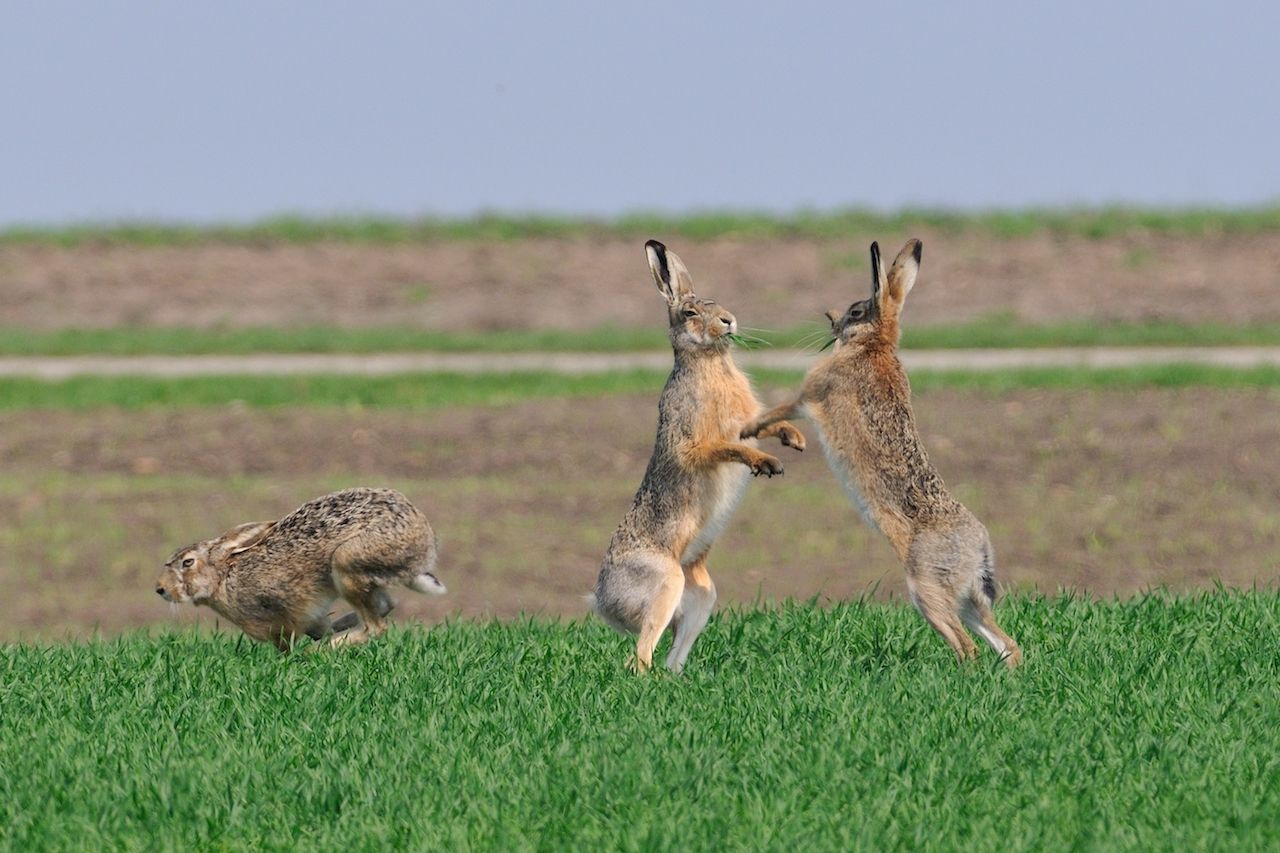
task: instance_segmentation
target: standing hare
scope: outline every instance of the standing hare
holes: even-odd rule
[[[242,524],[217,537],[178,549],[168,558],[155,589],[166,601],[209,606],[256,639],[273,643],[284,652],[302,634],[319,640],[333,630],[354,627],[356,614],[364,626],[333,638],[332,645],[362,642],[385,631],[385,617],[393,607],[387,588],[395,583],[423,593],[442,594],[446,589],[433,574],[437,556],[435,537],[425,517],[401,493],[388,489],[353,488],[311,500],[279,521]],[[339,596],[349,602],[356,612],[331,624],[328,613]]]
[[[645,244],[649,265],[658,288],[667,303],[674,366],[659,399],[657,436],[652,457],[631,507],[614,534],[602,564],[591,605],[614,628],[638,635],[633,667],[638,671],[649,670],[659,638],[669,625],[675,634],[665,666],[678,673],[711,613],[717,593],[706,567],[708,551],[731,517],[751,476],[783,474],[779,460],[758,450],[753,440],[740,440],[741,427],[763,409],[746,377],[735,364],[729,351],[738,327],[732,313],[694,294],[691,276],[678,256],[653,239]],[[761,432],[801,451],[805,437],[785,421]]]
[[[996,623],[991,607],[995,597],[993,553],[988,532],[972,513],[950,495],[923,448],[913,417],[908,379],[897,355],[900,313],[918,274],[923,244],[913,238],[899,253],[886,277],[876,243],[871,243],[872,297],[853,303],[844,313],[829,311],[835,350],[808,372],[798,397],[765,413],[741,431],[743,438],[765,433],[783,419],[803,416],[815,423],[829,465],[868,524],[885,534],[905,567],[911,601],[961,660],[976,657],[977,648],[963,626],[967,626],[987,641],[1011,668],[1021,661],[1021,648]]]

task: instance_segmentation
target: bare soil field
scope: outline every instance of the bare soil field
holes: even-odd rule
[[[638,485],[651,448],[656,411],[649,397],[620,397],[414,413],[342,409],[6,412],[0,414],[0,582],[6,596],[0,638],[60,637],[146,625],[215,621],[208,611],[171,611],[152,591],[159,565],[172,549],[240,522],[280,516],[317,493],[358,483],[399,487],[427,513],[444,542],[439,575],[451,588],[443,599],[401,594],[398,618],[509,617],[522,613],[579,617],[604,549]],[[1102,595],[1165,585],[1178,589],[1213,584],[1274,583],[1280,576],[1280,395],[1270,390],[1189,389],[1132,392],[1028,391],[997,395],[933,390],[916,397],[921,427],[935,462],[952,488],[991,528],[1003,584],[1052,592],[1064,586]],[[863,526],[828,473],[816,445],[804,454],[778,448],[787,475],[756,482],[710,558],[722,606],[766,599],[902,594],[902,573],[887,545]]]
[[[661,323],[662,317],[638,240],[584,238],[438,242],[389,246],[352,243],[203,245],[185,247],[0,245],[0,324],[34,329],[169,326],[196,327],[402,326],[447,330],[630,327]],[[1046,234],[1014,239],[920,231],[926,256],[920,287],[912,294],[911,323],[939,325],[1008,313],[1027,323],[1158,320],[1227,323],[1280,321],[1280,234],[1193,237],[1153,234],[1097,239]],[[867,288],[867,236],[840,240],[748,240],[669,241],[691,267],[701,293],[730,307],[743,325],[779,329],[814,320],[818,312],[860,298]],[[892,255],[901,236],[877,235]]]

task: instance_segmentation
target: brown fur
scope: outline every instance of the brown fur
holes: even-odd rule
[[[633,667],[643,672],[652,666],[652,654],[662,633],[670,626],[675,634],[666,666],[678,672],[714,606],[715,588],[705,564],[712,542],[728,520],[750,476],[783,474],[780,461],[739,438],[740,427],[762,410],[748,380],[732,360],[729,336],[737,330],[732,314],[693,293],[692,280],[680,259],[654,240],[645,247],[656,284],[667,301],[675,364],[659,399],[658,429],[653,454],[633,504],[614,534],[600,569],[592,607],[612,626],[638,635]],[[804,436],[789,423],[779,422],[765,433],[800,451],[804,448]]]
[[[436,557],[435,535],[424,516],[400,493],[389,489],[354,488],[314,499],[278,521],[241,524],[216,538],[180,548],[168,558],[155,590],[167,600],[208,606],[258,640],[273,643],[283,651],[304,634],[319,640],[331,632],[330,607],[338,597],[347,600],[363,623],[361,628],[334,638],[333,644],[361,642],[386,630],[385,617],[393,605],[386,588],[396,583],[429,593],[445,591],[433,574]],[[347,624],[355,622],[349,617],[338,621]]]
[[[846,312],[830,311],[836,350],[808,372],[798,397],[767,412],[740,432],[744,438],[762,433],[783,419],[804,416],[818,425],[830,467],[845,482],[864,517],[886,536],[905,567],[911,598],[922,614],[962,660],[976,656],[977,649],[964,626],[981,633],[1012,668],[1021,661],[1021,649],[996,623],[991,608],[994,597],[994,570],[991,544],[986,528],[950,494],[924,450],[912,413],[909,381],[897,355],[902,307],[918,272],[922,244],[912,239],[900,252],[887,276],[880,263],[878,245],[872,244],[872,297],[853,304]]]

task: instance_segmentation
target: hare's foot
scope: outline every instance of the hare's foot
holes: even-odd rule
[[[977,656],[976,646],[963,625],[952,592],[935,581],[923,579],[908,567],[908,589],[910,597],[919,612],[950,647],[960,663]]]
[[[764,454],[760,454],[756,457],[753,457],[748,464],[754,477],[763,475],[771,478],[776,475],[782,475],[784,472],[783,464],[777,458]]]
[[[336,635],[329,642],[330,647],[335,648],[366,643],[370,638],[370,632],[365,626]]]
[[[762,429],[758,429],[748,434],[747,428],[742,429],[742,438],[756,437],[763,438],[777,437],[781,444],[802,452],[806,447],[806,439],[799,429],[787,421],[779,421]]]
[[[974,595],[963,604],[960,614],[965,624],[987,642],[996,652],[1010,669],[1017,667],[1022,662],[1022,652],[1016,641],[1002,630],[996,622],[988,598],[980,595]]]
[[[798,451],[804,451],[806,444],[805,436],[796,428],[787,423],[785,426],[781,426],[778,431],[778,436],[781,443]]]
[[[789,419],[797,416],[802,406],[803,398],[799,397],[772,408],[751,421],[740,430],[740,438],[745,439],[759,436],[761,437],[779,434],[778,425],[791,429],[796,435],[800,435],[791,424],[785,422]],[[801,448],[803,445],[803,436],[800,436]]]

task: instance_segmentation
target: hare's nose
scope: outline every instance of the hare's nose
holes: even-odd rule
[[[165,592],[164,588],[158,585],[155,590],[158,595],[163,596]]]

